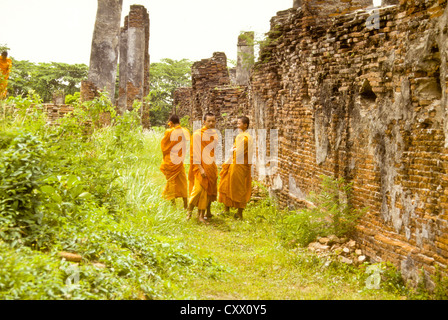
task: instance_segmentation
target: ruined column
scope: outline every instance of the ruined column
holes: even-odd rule
[[[237,64],[236,73],[236,81],[237,85],[248,85],[250,78],[250,71],[254,63],[255,58],[254,53],[254,32],[245,32],[240,34],[238,38]]]
[[[148,12],[145,13],[145,50],[144,71],[143,98],[148,97],[150,90],[150,58],[149,51],[150,29],[150,21]],[[142,124],[143,128],[150,128],[150,120],[149,116],[150,110],[150,106],[149,102],[144,100],[142,107]]]
[[[98,5],[95,25],[93,35],[88,80],[83,82],[82,85],[84,88],[81,93],[85,92],[87,95],[81,95],[82,101],[90,100],[95,94],[96,90],[106,90],[109,94],[111,101],[114,101],[115,93],[115,85],[119,50],[118,49],[119,43],[120,25],[122,9],[122,0],[98,0]]]
[[[131,111],[135,100],[142,102],[140,113],[142,117],[142,124],[144,128],[150,128],[149,115],[149,105],[143,100],[149,93],[150,88],[149,69],[150,65],[149,48],[149,14],[143,5],[132,5],[130,9],[129,15],[125,17],[124,27],[121,29],[120,38],[120,57],[119,80],[119,86],[118,109],[121,114],[127,110]]]
[[[127,109],[127,64],[128,42],[128,17],[125,17],[124,27],[121,28],[120,37],[120,49],[119,72],[119,91],[117,103],[118,109],[119,114],[123,114]]]
[[[230,79],[227,67],[227,58],[224,52],[214,52],[212,58],[207,59],[203,59],[194,63],[191,68],[192,72],[192,88],[193,92],[191,97],[192,105],[191,117],[195,120],[201,119],[204,113],[211,111],[210,108],[210,101],[213,89],[223,86],[230,85]]]
[[[127,33],[127,45],[128,45],[126,74],[127,72],[127,85],[126,89],[127,93],[127,108],[131,110],[134,100],[138,100],[143,102],[143,90],[145,75],[145,47],[146,43],[145,36],[146,9],[140,5],[132,5],[129,15],[129,27]]]

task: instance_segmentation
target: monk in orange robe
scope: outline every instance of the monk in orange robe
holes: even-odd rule
[[[188,205],[188,187],[184,164],[184,160],[187,152],[187,143],[190,139],[190,135],[187,129],[181,127],[178,115],[172,115],[169,119],[168,124],[170,128],[166,130],[165,134],[161,142],[161,147],[163,155],[163,160],[160,169],[166,178],[167,182],[162,194],[165,199],[173,201],[172,202],[174,206],[176,198],[183,198],[184,208],[187,209]]]
[[[236,138],[232,151],[232,156],[223,165],[219,176],[221,177],[218,190],[219,192],[219,202],[225,204],[225,210],[228,214],[230,207],[239,209],[235,216],[238,220],[243,218],[243,212],[250,199],[252,187],[251,162],[253,154],[253,138],[247,131],[249,124],[249,118],[244,116],[239,118],[237,124],[239,132]]]
[[[0,60],[0,99],[2,99],[6,98],[7,92],[7,85],[9,77],[9,74],[11,70],[12,66],[12,61],[9,57],[8,59],[8,54],[5,50],[1,55]]]
[[[218,143],[218,135],[215,128],[216,124],[216,117],[210,113],[206,113],[203,118],[204,124],[203,128],[194,132],[192,138],[190,157],[189,186],[190,194],[188,213],[188,219],[190,219],[194,208],[198,207],[198,220],[203,223],[208,224],[207,219],[211,219],[211,203],[217,199],[217,182],[218,174],[215,156],[215,149]],[[207,210],[207,216],[204,215]]]

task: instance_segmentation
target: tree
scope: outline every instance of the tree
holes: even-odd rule
[[[165,123],[172,109],[172,95],[176,88],[183,87],[187,87],[191,86],[191,70],[192,62],[187,59],[178,60],[166,59],[162,59],[161,62],[153,63],[150,66],[150,92],[147,98],[151,106],[150,113],[150,121],[153,126],[163,126]]]
[[[51,62],[52,63],[40,63],[36,64],[28,61],[20,61],[12,58],[13,63],[8,86],[8,91],[11,96],[25,96],[29,90],[33,90],[46,102],[51,101],[54,92],[61,91],[68,95],[72,95],[80,90],[80,85],[81,81],[87,79],[88,73],[88,66],[84,64],[71,64]]]

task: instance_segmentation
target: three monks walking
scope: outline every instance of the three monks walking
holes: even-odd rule
[[[239,209],[234,218],[243,218],[242,213],[251,196],[251,162],[253,150],[253,139],[247,131],[249,124],[249,120],[246,116],[238,118],[238,134],[235,140],[230,158],[225,162],[219,175],[221,179],[218,186],[218,168],[216,162],[215,152],[218,144],[219,135],[215,128],[216,124],[216,116],[208,112],[203,118],[203,127],[193,133],[190,146],[190,167],[188,175],[189,188],[187,188],[184,165],[186,142],[191,140],[187,129],[180,127],[178,115],[171,116],[168,123],[170,127],[165,133],[161,143],[163,155],[163,161],[160,169],[165,175],[167,183],[163,192],[164,198],[174,202],[176,198],[182,197],[184,201],[184,208],[188,209],[187,219],[191,218],[194,208],[198,207],[198,220],[203,223],[208,224],[208,220],[212,217],[211,210],[211,203],[217,200],[224,204],[227,213],[231,207]],[[187,195],[189,195],[189,200],[187,206]]]

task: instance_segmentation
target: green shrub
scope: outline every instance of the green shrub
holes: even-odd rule
[[[80,92],[76,92],[72,95],[68,94],[65,98],[65,104],[70,105],[79,104],[80,98]]]
[[[6,241],[13,242],[15,245],[19,239],[30,237],[38,225],[41,218],[38,211],[40,203],[38,192],[41,182],[46,170],[45,159],[46,152],[41,141],[36,137],[29,133],[22,133],[12,140],[8,148],[1,151],[0,156],[0,238]]]
[[[340,237],[350,235],[359,219],[366,209],[360,210],[354,209],[351,205],[351,199],[352,185],[345,182],[343,178],[336,179],[326,176],[321,176],[321,188],[319,192],[311,192],[308,200],[315,205],[315,207],[302,209],[296,212],[288,213],[280,224],[279,233],[280,237],[288,242],[305,246],[314,241],[320,236],[336,235]]]
[[[125,111],[123,115],[118,116],[114,119],[113,134],[113,138],[114,138],[112,146],[121,149],[133,150],[137,150],[143,147],[143,142],[140,135],[135,133],[142,130],[141,119],[138,108],[131,111]]]

